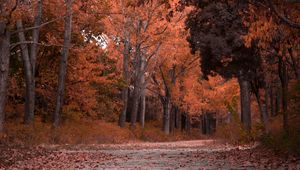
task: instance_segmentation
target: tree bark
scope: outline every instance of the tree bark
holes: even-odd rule
[[[134,82],[133,99],[131,117],[131,128],[134,129],[135,129],[136,125],[138,109],[140,96],[141,80],[142,75],[144,74],[143,71],[144,70],[141,70],[142,61],[141,54],[141,46],[140,37],[139,37],[141,32],[142,26],[142,21],[140,20],[138,20],[137,27],[137,33],[136,31],[137,38],[137,42],[135,46],[135,60],[134,67],[135,71]]]
[[[135,129],[136,126],[137,116],[139,101],[140,94],[138,93],[140,93],[139,90],[138,82],[133,83],[135,84],[133,94],[132,112],[131,113],[131,128],[134,129]],[[137,81],[136,79],[135,81]]]
[[[7,29],[6,23],[0,21],[0,132],[3,132],[4,126],[5,112],[5,108],[7,92],[7,87],[9,71],[10,51],[10,34],[8,30]]]
[[[175,109],[176,113],[175,111],[176,117],[176,127],[177,129],[181,129],[181,123],[182,125],[181,118],[181,113],[179,109],[178,108],[177,106]]]
[[[170,118],[170,133],[171,133],[175,131],[176,117],[176,107],[173,105],[171,105]]]
[[[23,27],[22,20],[17,20],[17,23],[16,23],[18,31],[19,40],[21,44],[22,57],[24,66],[25,78],[26,83],[25,98],[25,106],[24,123],[26,124],[30,124],[33,122],[34,118],[34,87],[33,83],[32,66],[30,60],[28,48],[27,44],[25,44],[26,40],[24,32],[20,30],[23,30]]]
[[[119,126],[124,128],[126,120],[126,116],[128,105],[128,93],[129,75],[129,58],[130,50],[129,35],[128,31],[125,30],[125,40],[124,44],[123,61],[123,74],[124,82],[126,85],[127,86],[123,88],[122,93],[123,105],[123,109],[119,117]]]
[[[140,114],[140,121],[142,128],[144,128],[145,122],[145,115],[146,107],[145,109],[146,105],[145,99],[146,97],[145,93],[146,85],[145,76],[144,72],[145,74],[146,59],[144,55],[142,55],[141,58],[142,62],[141,60],[141,81],[140,96],[141,94],[140,99],[141,104],[140,107],[141,105]]]
[[[271,112],[271,116],[275,116],[275,109],[276,105],[275,107],[274,96],[274,90],[272,86],[270,89],[270,97],[269,95],[270,99],[270,104]]]
[[[267,112],[267,106],[266,102],[265,104],[262,103],[261,98],[259,92],[260,91],[255,91],[255,95],[259,108],[260,114],[261,112],[261,120],[264,126],[265,133],[268,134],[269,132],[269,128],[268,124],[269,122]]]
[[[281,106],[282,96],[282,92],[281,85],[278,85],[276,90],[276,94],[275,98],[276,96],[275,103],[275,114],[277,115],[281,110]]]
[[[133,130],[136,126],[137,116],[139,103],[141,88],[141,79],[143,72],[141,69],[141,64],[142,62],[140,52],[140,45],[138,45],[136,46],[135,71],[134,87],[133,94],[133,100],[131,116],[131,127]]]
[[[65,85],[66,74],[67,68],[67,63],[70,45],[71,43],[72,21],[72,0],[66,0],[66,7],[67,9],[64,26],[64,44],[62,52],[61,60],[60,64],[58,82],[58,88],[57,95],[56,106],[55,111],[53,117],[54,121],[53,125],[56,127],[59,125],[60,121],[60,113],[62,108],[64,95]]]
[[[163,118],[163,130],[166,135],[169,135],[170,133],[170,115],[171,107],[171,103],[170,99],[166,98],[164,99],[163,108],[164,113]]]
[[[42,13],[42,0],[38,0],[37,4],[37,8],[36,15],[34,19],[34,25],[35,29],[33,29],[32,34],[32,40],[33,42],[30,47],[30,60],[31,66],[32,78],[30,84],[31,91],[30,95],[32,96],[28,97],[33,100],[28,104],[30,104],[29,109],[30,107],[30,119],[25,119],[25,123],[29,123],[33,121],[34,117],[35,105],[35,78],[36,66],[36,62],[38,51],[38,45],[40,28],[39,27],[41,23]]]
[[[296,79],[299,81],[300,81],[300,68],[298,67],[298,63],[293,54],[293,52],[292,48],[289,48],[288,51],[289,51],[292,63],[292,67],[295,74]]]
[[[251,130],[251,108],[250,101],[249,82],[245,79],[244,78],[242,74],[237,78],[239,79],[240,93],[241,111],[241,121],[243,125],[245,130],[248,132],[252,131]]]
[[[283,127],[284,131],[288,134],[289,133],[288,124],[288,113],[287,111],[288,103],[287,99],[288,101],[288,75],[287,68],[286,64],[280,56],[279,58],[279,62],[278,64],[279,68],[278,68],[280,80],[281,81],[282,99],[283,123]]]

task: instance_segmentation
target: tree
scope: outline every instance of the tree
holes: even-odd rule
[[[288,88],[290,79],[298,79],[299,65],[299,59],[295,58],[295,53],[300,49],[295,45],[299,42],[297,24],[295,21],[299,21],[299,15],[293,12],[299,9],[299,5],[282,2],[277,1],[275,6],[274,1],[268,1],[270,6],[275,15],[270,15],[269,11],[265,10],[264,6],[257,4],[250,6],[251,11],[250,16],[252,16],[250,19],[251,25],[248,34],[244,36],[247,47],[253,46],[252,41],[257,41],[256,47],[258,52],[261,57],[262,64],[260,73],[264,79],[257,83],[255,92],[259,105],[261,106],[260,110],[265,112],[259,99],[259,89],[266,86],[277,87],[273,90],[270,92],[277,94],[276,104],[274,109],[274,96],[271,94],[271,110],[273,113],[275,109],[277,113],[280,109],[280,105],[282,106],[283,118],[283,128],[288,134]],[[290,13],[286,12],[287,16],[283,16],[280,11],[283,11],[288,8]],[[265,97],[265,111],[268,107],[268,97]],[[263,92],[268,95],[268,91],[266,88]],[[294,72],[294,78],[288,73]]]
[[[59,72],[58,87],[55,111],[53,117],[54,121],[54,125],[56,128],[59,124],[60,120],[60,113],[62,108],[64,95],[65,85],[65,81],[66,75],[67,65],[69,50],[71,43],[72,22],[72,0],[66,0],[66,12],[64,36],[64,47],[63,47],[61,59]]]
[[[5,107],[7,90],[7,86],[9,70],[10,46],[10,33],[7,27],[7,23],[4,21],[0,21],[0,66],[1,70],[0,75],[0,132],[4,131],[3,130],[3,127],[5,115],[5,110],[4,112]]]
[[[109,27],[107,33],[112,40],[114,40],[114,44],[120,53],[115,55],[122,55],[123,59],[123,77],[125,85],[123,92],[123,108],[120,115],[119,124],[121,125],[125,123],[125,110],[128,111],[128,106],[126,94],[128,90],[128,86],[132,85],[133,89],[129,94],[129,96],[132,100],[131,110],[130,114],[131,120],[131,127],[135,128],[138,116],[139,103],[144,101],[143,97],[142,97],[148,82],[145,76],[146,71],[149,75],[153,71],[151,66],[160,49],[161,44],[166,28],[167,27],[160,27],[166,22],[164,19],[164,15],[167,11],[163,5],[163,3],[159,1],[148,2],[143,4],[133,1],[121,1],[121,3],[117,2],[114,5],[114,14],[121,14],[111,16],[107,21],[106,26]],[[143,125],[143,118],[145,113],[145,109],[141,108],[143,113],[139,114],[143,117],[141,121]],[[123,47],[119,46],[123,43]],[[126,77],[127,73],[129,77]],[[144,107],[144,104],[140,105]]]
[[[237,77],[239,81],[241,102],[241,119],[246,130],[250,132],[251,126],[250,95],[250,85],[249,81],[253,75],[254,71],[259,64],[259,56],[255,55],[255,50],[251,48],[246,47],[241,37],[243,34],[247,33],[247,27],[243,22],[243,16],[242,14],[248,10],[248,4],[246,3],[231,1],[229,2],[218,1],[214,2],[207,2],[200,3],[196,6],[197,8],[190,13],[187,22],[187,26],[190,30],[190,35],[189,40],[193,52],[199,51],[201,58],[201,68],[204,76],[219,74],[226,78]]]

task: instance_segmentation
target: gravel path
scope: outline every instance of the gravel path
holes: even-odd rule
[[[0,167],[2,164],[3,169],[87,169],[178,169],[187,169],[191,170],[196,169],[300,169],[300,159],[295,157],[289,156],[284,157],[275,154],[271,151],[255,145],[249,146],[233,146],[224,144],[211,140],[201,140],[197,141],[188,141],[161,143],[134,143],[118,145],[97,145],[57,146],[43,146],[32,149],[24,148],[13,152],[19,156],[15,156],[15,161],[5,162],[1,159],[8,159],[0,156]],[[19,152],[26,152],[23,157],[17,154]],[[14,156],[7,156],[11,158]],[[30,155],[31,157],[26,159]]]

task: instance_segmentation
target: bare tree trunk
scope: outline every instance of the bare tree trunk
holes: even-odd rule
[[[300,68],[298,67],[298,63],[293,54],[293,52],[292,48],[289,48],[288,51],[289,51],[292,62],[292,67],[295,74],[296,79],[299,81],[300,81]]]
[[[171,103],[170,99],[166,98],[165,99],[163,105],[164,114],[163,117],[163,130],[166,135],[169,135],[170,133],[170,115],[171,107]]]
[[[242,74],[238,77],[239,81],[240,91],[241,109],[241,120],[246,131],[249,132],[251,131],[251,111],[250,100],[250,96],[249,87],[250,89],[249,82],[245,79],[244,78]]]
[[[67,9],[64,28],[64,47],[63,47],[59,71],[58,86],[57,96],[56,105],[55,111],[53,116],[54,122],[54,126],[56,127],[59,125],[60,121],[60,113],[62,108],[64,95],[65,85],[66,73],[67,67],[67,63],[70,45],[71,43],[72,21],[72,0],[66,0],[66,11]]]
[[[135,68],[135,78],[134,82],[133,99],[132,107],[131,118],[131,127],[133,130],[136,126],[137,117],[139,102],[140,97],[141,79],[143,72],[142,74],[141,67],[141,62],[140,49],[138,45],[137,47]]]
[[[261,98],[259,92],[260,91],[255,91],[255,94],[256,98],[259,108],[259,110],[261,114],[261,120],[264,126],[265,133],[267,134],[269,133],[268,118],[267,111],[266,107],[267,107],[266,103],[264,104],[262,103]]]
[[[10,34],[8,30],[7,29],[6,23],[0,21],[0,132],[3,132],[4,127],[5,109],[6,99],[7,91],[7,87],[9,71],[10,51]]]
[[[288,99],[287,95],[288,91],[288,75],[286,63],[283,61],[281,57],[279,57],[279,62],[278,64],[279,68],[278,68],[280,80],[281,82],[282,96],[282,100],[283,118],[283,127],[284,131],[288,134],[289,130],[288,129],[288,114],[287,110],[288,104]]]
[[[129,83],[129,59],[130,47],[129,38],[129,34],[125,29],[125,40],[124,45],[123,62],[123,74],[124,82],[126,85],[122,91],[123,105],[123,109],[119,117],[119,126],[124,128],[126,120],[126,116],[128,105],[128,87],[127,87]]]
[[[135,129],[136,125],[137,117],[138,109],[140,94],[139,85],[138,83],[140,82],[137,82],[139,80],[134,80],[137,81],[133,84],[136,84],[134,85],[133,98],[132,108],[131,117],[131,128],[134,129]]]
[[[269,117],[269,109],[270,111],[269,106],[270,106],[269,101],[270,89],[269,85],[266,85],[265,90],[265,112],[268,117]]]
[[[146,90],[142,89],[141,94],[141,108],[140,119],[141,127],[144,128],[145,124],[145,118],[146,100],[145,91]]]
[[[140,112],[141,110],[140,115],[140,121],[142,128],[144,128],[145,122],[145,109],[146,105],[145,98],[146,98],[145,93],[146,85],[145,76],[144,72],[145,74],[146,59],[144,55],[142,55],[141,58],[142,62],[141,60],[141,81],[140,96],[141,94],[140,99],[141,105],[140,105],[141,107]]]
[[[137,40],[137,42],[135,46],[135,61],[134,66],[135,72],[134,83],[133,100],[131,116],[131,127],[133,130],[136,126],[137,116],[139,103],[140,95],[141,82],[141,78],[144,73],[143,74],[143,70],[141,70],[142,61],[141,54],[141,48],[140,35],[142,27],[142,21],[140,20],[138,20],[137,25],[137,30],[136,35],[138,35]]]
[[[270,99],[270,104],[271,112],[271,116],[275,116],[275,109],[274,94],[274,90],[272,86],[270,89],[270,97],[269,95]]]
[[[277,115],[281,110],[281,105],[282,97],[282,93],[281,95],[282,90],[280,85],[277,85],[276,93],[275,108],[275,114]]]
[[[175,111],[176,117],[176,127],[177,129],[181,129],[181,123],[182,125],[181,118],[181,113],[179,109],[178,108],[177,106],[175,109],[176,113]]]
[[[129,75],[129,71],[130,45],[130,34],[128,30],[128,24],[125,7],[124,0],[121,1],[122,8],[122,12],[124,16],[124,39],[123,61],[123,76],[124,82],[126,86],[122,89],[122,93],[123,107],[122,111],[119,116],[119,125],[120,127],[124,127],[125,126],[127,110],[128,108],[128,95]]]
[[[19,31],[18,36],[19,34],[19,38],[21,45],[22,57],[24,66],[25,78],[26,82],[25,105],[24,124],[29,124],[33,122],[34,118],[34,108],[31,106],[34,106],[34,90],[33,81],[32,68],[30,60],[28,48],[27,44],[25,44],[26,39],[23,30],[23,25],[21,20],[17,20],[17,22],[16,24]]]
[[[32,38],[33,44],[31,44],[30,49],[30,58],[32,77],[30,84],[31,90],[30,97],[28,98],[32,99],[32,100],[29,107],[30,109],[30,117],[33,119],[31,120],[32,122],[34,118],[35,104],[35,79],[36,65],[36,61],[38,50],[38,46],[37,44],[39,40],[39,27],[41,23],[42,13],[42,0],[38,0],[37,4],[37,8],[36,15],[34,19],[34,25],[35,29],[33,29],[32,34]],[[27,123],[29,123],[28,121]]]

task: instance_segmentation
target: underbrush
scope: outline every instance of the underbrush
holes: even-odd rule
[[[240,119],[238,109],[238,98],[239,97],[235,96],[229,101],[225,101],[224,103],[228,111],[232,114],[231,117],[231,122],[229,123],[223,123],[218,125],[215,137],[230,143],[235,144],[245,144],[254,141],[256,141],[262,132],[263,128],[262,124],[258,123],[255,123],[252,125],[251,132],[247,132],[243,127],[243,125]]]
[[[300,127],[299,123],[300,119],[299,115],[291,115],[289,121],[289,132],[288,134],[282,130],[282,116],[278,116],[274,118],[271,122],[270,126],[271,131],[270,134],[262,136],[261,140],[264,145],[268,147],[273,149],[278,152],[290,153],[295,154],[300,156],[300,149],[299,145],[300,141]]]
[[[20,122],[7,122],[5,125],[5,132],[0,137],[0,144],[11,145],[28,145],[51,144],[68,144],[72,145],[77,144],[90,144],[121,143],[126,143],[134,141],[139,141],[160,142],[182,140],[198,139],[201,138],[199,130],[192,130],[188,133],[179,131],[175,131],[169,135],[165,135],[162,131],[158,122],[148,122],[143,130],[138,124],[135,130],[131,130],[128,123],[124,129],[117,126],[117,123],[109,123],[102,121],[87,121],[89,120],[64,123],[59,128],[55,128],[49,123],[44,123],[38,119],[31,125],[25,125]]]

